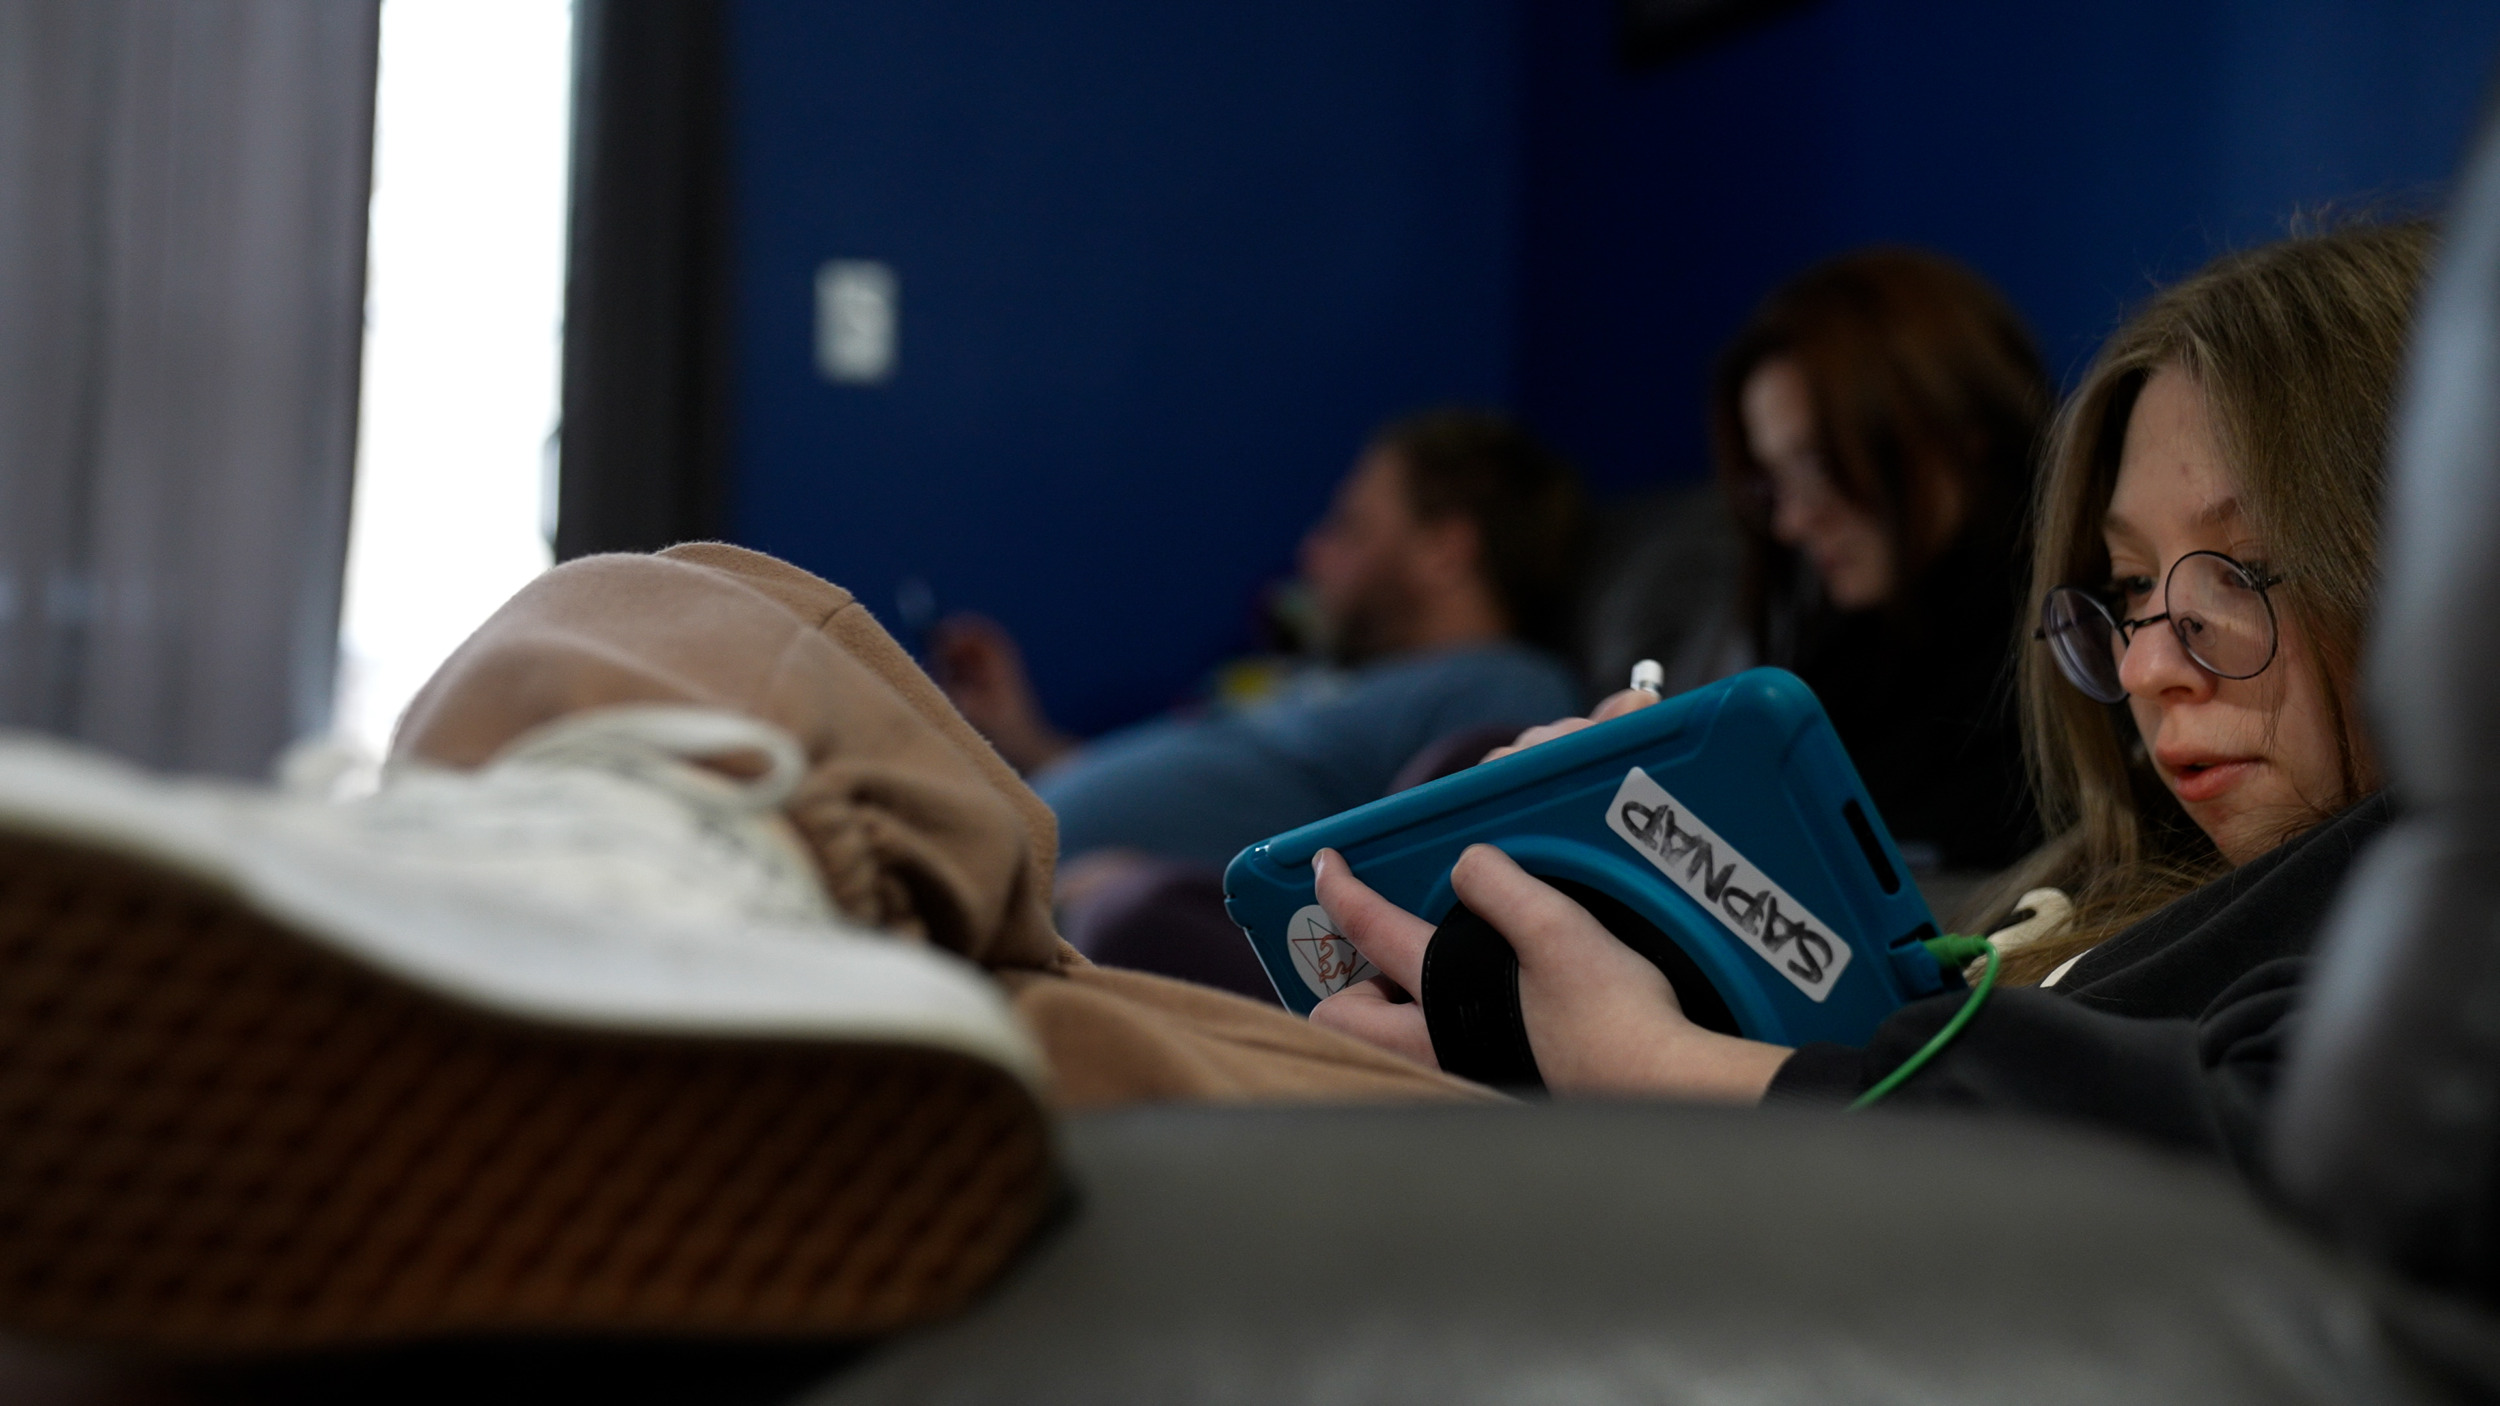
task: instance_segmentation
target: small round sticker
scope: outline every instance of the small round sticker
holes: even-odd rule
[[[1287,926],[1287,943],[1296,969],[1315,996],[1324,999],[1351,985],[1380,974],[1377,968],[1348,940],[1335,930],[1332,922],[1321,905],[1310,904],[1295,912]]]

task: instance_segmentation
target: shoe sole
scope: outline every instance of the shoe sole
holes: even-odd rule
[[[0,1324],[47,1338],[187,1353],[252,1353],[476,1333],[851,1337],[885,1332],[952,1313],[995,1277],[1051,1210],[1058,1188],[1049,1122],[1028,1085],[993,1062],[925,1045],[604,1031],[477,1010],[350,959],[210,879],[113,848],[34,834],[0,832]]]

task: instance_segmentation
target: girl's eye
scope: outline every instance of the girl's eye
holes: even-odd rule
[[[2146,599],[2154,591],[2155,584],[2150,576],[2136,575],[2122,575],[2114,578],[2108,588],[2112,595],[2131,602]]]

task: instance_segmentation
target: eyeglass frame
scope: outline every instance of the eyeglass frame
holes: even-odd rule
[[[2162,577],[2162,612],[2130,620],[2112,610],[2101,594],[2081,585],[2068,584],[2051,588],[2042,599],[2043,624],[2031,633],[2035,642],[2050,640],[2045,618],[2051,603],[2062,593],[2071,593],[2085,601],[2107,621],[2121,642],[2120,657],[2131,647],[2136,632],[2153,624],[2168,623],[2185,656],[2201,670],[2219,679],[2244,680],[2263,674],[2279,654],[2281,641],[2280,621],[2271,601],[2270,588],[2286,581],[2284,574],[2256,568],[2221,551],[2199,550],[2182,554]],[[2258,595],[2266,613],[2269,646],[2265,659],[2246,673],[2232,674],[2216,668],[2198,656],[2170,605],[2171,584],[2181,566],[2194,557],[2213,557],[2233,569]],[[2052,657],[2065,681],[2089,698],[2108,705],[2125,701],[2128,691],[2121,685],[2114,697],[2102,698],[2068,672],[2063,654],[2052,645]]]

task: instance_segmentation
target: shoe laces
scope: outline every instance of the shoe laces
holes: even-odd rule
[[[723,710],[635,704],[578,712],[525,733],[474,772],[398,760],[385,768],[381,787],[368,797],[293,812],[321,826],[329,841],[388,855],[394,869],[439,871],[473,885],[483,882],[577,915],[608,910],[640,922],[820,924],[836,918],[812,858],[780,810],[807,773],[805,754],[787,731]]]

